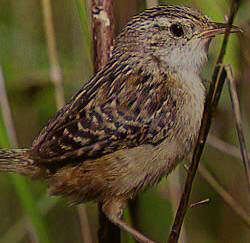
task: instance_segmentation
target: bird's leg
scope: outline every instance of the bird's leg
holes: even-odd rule
[[[111,200],[103,203],[102,210],[103,212],[111,222],[118,226],[121,229],[131,234],[138,242],[145,243],[153,243],[155,242],[149,239],[145,236],[141,234],[141,233],[130,226],[125,222],[121,219],[122,214],[124,205],[125,204],[124,201],[118,200]]]

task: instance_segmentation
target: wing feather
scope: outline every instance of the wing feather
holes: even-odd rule
[[[141,70],[134,71],[127,65],[123,65],[123,70],[126,70],[126,75],[118,75],[122,72],[113,72],[117,69],[111,61],[106,69],[100,72],[81,90],[73,97],[69,103],[56,114],[55,118],[51,120],[34,142],[32,149],[32,156],[41,162],[65,161],[66,160],[70,161],[79,158],[83,161],[87,159],[101,156],[122,149],[130,148],[148,143],[157,144],[163,140],[168,134],[169,129],[173,126],[173,122],[177,111],[176,103],[167,87],[168,77],[164,75],[157,77],[149,75],[143,74]]]

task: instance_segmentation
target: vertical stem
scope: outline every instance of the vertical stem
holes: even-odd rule
[[[220,65],[223,61],[227,45],[229,35],[229,31],[230,27],[229,27],[225,34],[221,50],[219,56],[217,60],[217,65],[214,70],[213,76],[205,106],[198,139],[196,144],[191,164],[188,173],[186,180],[184,191],[182,195],[172,228],[170,235],[168,239],[168,243],[177,243],[179,238],[181,229],[183,224],[184,218],[189,207],[189,200],[192,188],[192,186],[203,150],[210,127],[214,111],[216,108],[221,94],[222,88],[226,78],[226,74],[224,69]],[[231,25],[238,10],[241,0],[233,0],[231,4],[230,14],[229,16],[228,25]]]
[[[93,46],[93,51],[94,71],[96,72],[102,68],[106,64],[109,59],[111,52],[111,48],[113,44],[113,34],[114,30],[113,19],[113,5],[112,0],[92,0],[92,24]],[[105,216],[102,212],[101,207],[102,209],[102,203],[99,203],[98,207],[99,211],[99,223],[100,227],[98,233],[99,243],[112,242],[120,242],[120,232],[119,228],[113,225]]]
[[[7,135],[10,141],[10,143],[13,147],[17,147],[18,145],[15,128],[14,126],[14,122],[13,122],[11,110],[9,104],[5,86],[4,78],[2,70],[2,68],[0,65],[0,97],[1,97],[0,101],[0,105],[2,110],[4,123],[6,128]]]
[[[59,63],[57,50],[56,45],[55,31],[54,30],[52,14],[51,4],[50,0],[42,0],[43,13],[44,19],[44,25],[45,29],[48,48],[48,53],[50,65],[50,78],[54,85],[55,89],[55,93],[57,109],[60,109],[65,104],[64,95],[62,72],[61,68]],[[77,210],[79,217],[81,228],[81,234],[83,241],[88,243],[92,242],[86,209],[85,205],[78,205]]]
[[[77,206],[77,210],[80,222],[81,231],[82,239],[84,243],[91,243],[93,242],[90,228],[89,223],[89,221],[87,215],[87,210],[85,205],[83,204]]]
[[[170,177],[172,178],[168,178],[169,195],[169,199],[171,204],[172,210],[174,212],[177,210],[178,206],[179,200],[182,194],[182,186],[180,178],[181,178],[181,174],[180,167],[178,168],[176,168],[175,173]],[[180,237],[178,243],[183,243],[187,242],[187,237],[185,225],[185,223],[184,221],[182,228],[182,232],[181,230]]]
[[[228,84],[231,101],[232,103],[232,107],[234,114],[235,123],[239,141],[243,164],[244,167],[248,185],[248,189],[250,192],[250,163],[247,150],[246,141],[244,135],[241,116],[239,99],[238,96],[236,88],[236,82],[234,78],[233,77],[232,70],[230,66],[226,66],[225,68],[227,73]]]
[[[113,44],[113,32],[114,28],[113,21],[113,5],[112,0],[92,0],[92,31],[93,39],[94,69],[95,73],[97,71],[105,65],[109,59],[111,52],[111,48]]]
[[[62,72],[59,63],[58,59],[58,55],[56,47],[55,35],[52,17],[51,3],[50,0],[42,0],[43,13],[44,19],[44,25],[45,29],[48,48],[48,53],[50,65],[50,78],[54,85],[55,89],[56,103],[58,108],[61,108],[64,104],[64,92],[63,87]]]

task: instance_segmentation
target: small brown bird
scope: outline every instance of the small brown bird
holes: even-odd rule
[[[208,47],[213,36],[225,33],[227,25],[213,22],[196,10],[188,7],[172,6],[163,6],[156,8],[148,9],[133,18],[126,26],[116,40],[111,59],[55,116],[40,133],[33,143],[31,148],[23,149],[0,150],[0,171],[11,171],[44,180],[48,183],[51,194],[67,196],[73,203],[80,203],[88,201],[102,202],[102,210],[112,222],[130,233],[141,242],[152,242],[121,220],[122,211],[127,200],[133,197],[147,187],[158,183],[161,178],[169,174],[176,166],[192,152],[199,130],[204,106],[206,91],[200,76],[201,68],[207,60]],[[230,32],[240,32],[240,28],[231,25]]]

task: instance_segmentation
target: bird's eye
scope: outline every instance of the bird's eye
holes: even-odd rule
[[[177,37],[180,37],[184,35],[184,33],[182,25],[178,23],[174,23],[176,24],[172,24],[170,27],[170,30],[173,35]]]

